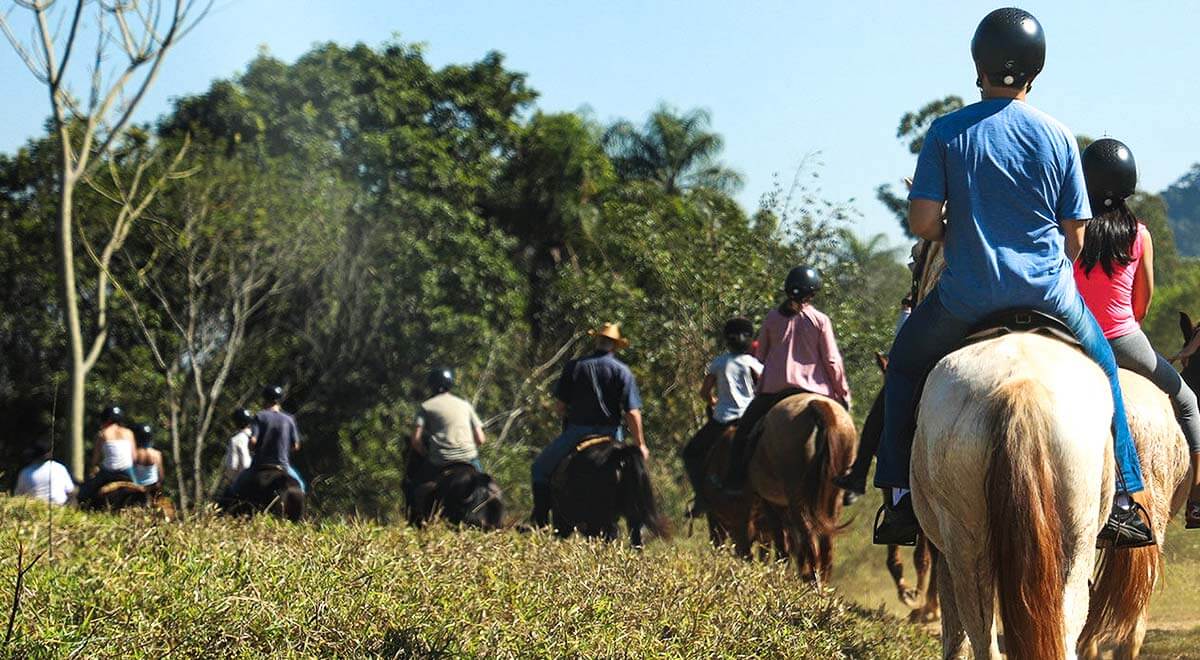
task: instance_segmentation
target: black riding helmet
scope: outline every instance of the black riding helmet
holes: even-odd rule
[[[281,403],[283,398],[283,390],[282,386],[272,384],[264,387],[262,391],[262,397],[263,403],[269,406]]]
[[[153,427],[147,423],[141,423],[139,424],[134,424],[132,428],[135,438],[136,445],[140,448],[148,448],[153,446]]]
[[[253,419],[253,415],[249,409],[236,409],[231,415],[232,420],[240,429],[250,425]]]
[[[427,377],[427,383],[431,390],[437,393],[446,392],[453,388],[455,381],[455,375],[453,370],[448,367],[441,366],[435,368],[430,371]]]
[[[1045,60],[1046,41],[1042,27],[1033,15],[1023,10],[1009,7],[992,11],[979,24],[972,40],[971,51],[973,59],[992,84],[1013,87],[1025,86],[1042,71]]]
[[[815,269],[808,266],[797,266],[790,270],[785,280],[784,291],[789,299],[796,302],[804,302],[821,288],[821,277]]]
[[[726,321],[723,328],[723,336],[730,350],[740,351],[744,352],[748,350],[753,340],[754,328],[752,322],[745,318],[738,317]]]
[[[101,413],[101,424],[107,424],[111,423],[116,424],[122,424],[124,421],[124,410],[118,405],[113,404],[104,409]]]
[[[1124,143],[1111,138],[1102,138],[1094,142],[1085,149],[1082,155],[1082,166],[1086,181],[1089,198],[1094,216],[1099,216],[1133,194],[1137,184],[1137,172],[1136,163],[1132,153]]]

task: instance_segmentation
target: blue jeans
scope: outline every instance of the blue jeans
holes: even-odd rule
[[[876,487],[909,488],[909,470],[920,384],[938,361],[959,346],[977,320],[965,320],[952,315],[940,302],[939,291],[935,289],[913,312],[898,334],[890,352],[884,390],[884,424],[881,442],[877,452]],[[1109,379],[1114,405],[1112,424],[1114,432],[1115,458],[1123,484],[1118,481],[1118,492],[1136,493],[1144,489],[1138,456],[1127,422],[1114,355],[1098,324],[1081,299],[1077,296],[1062,309],[1048,307],[1037,311],[1052,315],[1064,322],[1082,344],[1085,353],[1099,365]]]
[[[611,426],[593,426],[568,424],[563,433],[546,446],[535,459],[531,468],[532,481],[534,485],[548,485],[553,472],[560,462],[566,458],[585,437],[595,435],[611,436],[619,441],[622,440],[622,430],[619,425]]]
[[[290,463],[287,467],[287,471],[289,475],[297,481],[302,492],[306,494],[307,488],[305,481],[301,477],[294,467]]]

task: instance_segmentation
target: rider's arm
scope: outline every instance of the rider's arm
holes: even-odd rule
[[[1151,238],[1148,232],[1144,232],[1142,237],[1143,241],[1143,252],[1135,275],[1132,302],[1135,319],[1140,323],[1147,314],[1153,295],[1154,286],[1153,263],[1153,250]]]
[[[425,454],[424,446],[422,442],[423,426],[418,424],[415,428],[411,436],[410,445],[413,451],[414,451],[421,455]]]
[[[478,448],[486,442],[486,437],[483,428],[483,423],[479,418],[476,411],[472,408],[471,413],[471,422],[475,443]]]
[[[1084,243],[1086,228],[1086,220],[1061,220],[1061,226],[1064,234],[1066,255],[1069,260],[1073,263],[1078,258],[1082,251]]]
[[[700,392],[702,398],[705,403],[710,406],[716,406],[717,400],[713,392],[716,384],[716,376],[710,373],[705,376]]]
[[[634,441],[637,446],[642,447],[646,446],[643,430],[642,417],[639,409],[634,409],[626,412],[625,417],[626,424],[629,429]]]
[[[926,240],[935,241],[943,240],[945,225],[943,221],[943,202],[922,198],[915,198],[910,201],[909,206],[908,222],[910,230],[916,235]]]

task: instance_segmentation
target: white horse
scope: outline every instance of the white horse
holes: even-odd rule
[[[1031,334],[1013,334],[971,345],[941,360],[929,376],[920,405],[911,469],[915,510],[929,539],[942,551],[938,580],[942,606],[944,658],[962,656],[968,640],[976,658],[999,658],[995,619],[1002,621],[1007,655],[1018,659],[1063,658],[1073,654],[1088,615],[1088,581],[1095,565],[1097,532],[1108,515],[1114,488],[1113,450],[1110,429],[1112,402],[1107,380],[1098,366],[1076,349],[1058,341]]]

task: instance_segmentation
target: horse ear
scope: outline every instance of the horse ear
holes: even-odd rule
[[[1185,343],[1191,340],[1195,327],[1192,322],[1189,315],[1185,312],[1181,311],[1179,313],[1179,321],[1181,330],[1183,335],[1183,339]]]

